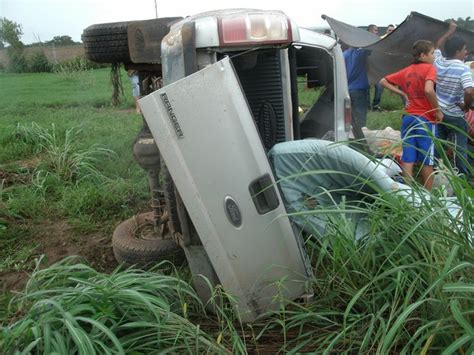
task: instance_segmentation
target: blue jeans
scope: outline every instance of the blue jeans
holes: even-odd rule
[[[467,151],[468,135],[467,131],[468,127],[465,119],[461,117],[457,117],[444,114],[443,122],[438,125],[438,137],[442,140],[450,140],[455,142],[455,153],[456,157],[455,162],[456,166],[459,170],[459,172],[464,174],[468,177],[472,175],[466,164],[468,164]]]
[[[367,101],[368,89],[358,89],[356,90],[349,90],[350,100],[351,98],[352,121],[356,124],[361,128],[366,126],[367,116]]]
[[[380,83],[376,83],[374,86],[374,95],[372,103],[372,110],[375,107],[380,105],[382,93],[383,91],[383,87]]]

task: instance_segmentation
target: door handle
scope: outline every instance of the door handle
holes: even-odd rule
[[[275,185],[272,180],[271,176],[267,173],[259,177],[250,183],[249,187],[249,191],[252,199],[259,214],[264,214],[269,212],[275,209],[279,206],[279,199],[276,190]]]

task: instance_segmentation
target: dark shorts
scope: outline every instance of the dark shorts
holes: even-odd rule
[[[418,162],[427,165],[434,165],[434,147],[433,140],[436,136],[436,125],[424,117],[418,116],[404,115],[403,118],[401,130],[401,136],[403,144],[402,162],[411,163]]]

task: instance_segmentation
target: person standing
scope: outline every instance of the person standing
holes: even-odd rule
[[[414,163],[422,163],[421,176],[425,188],[430,191],[433,184],[434,148],[433,139],[436,135],[436,125],[443,120],[443,114],[439,108],[435,91],[436,69],[432,64],[434,60],[434,43],[424,40],[414,42],[412,52],[415,61],[409,66],[395,73],[386,76],[379,82],[382,86],[400,95],[404,96],[408,103],[405,109],[406,113],[403,117],[401,132],[403,149],[402,158],[402,173],[407,182],[412,182]]]
[[[467,177],[471,176],[471,169],[468,168],[467,153],[467,149],[468,137],[467,132],[468,128],[467,123],[464,117],[473,102],[474,88],[473,80],[470,70],[463,63],[467,53],[466,47],[466,43],[462,38],[452,35],[456,32],[457,24],[452,21],[447,32],[440,37],[436,42],[435,59],[434,64],[437,70],[437,86],[436,91],[440,107],[444,114],[444,119],[443,123],[439,128],[439,138],[445,140],[449,138],[454,138],[456,158],[455,163],[460,172]],[[444,45],[445,58],[440,50]]]
[[[370,54],[370,51],[365,49],[349,47],[343,54],[346,68],[348,83],[349,93],[351,101],[352,117],[353,125],[356,126],[354,130],[361,130],[361,128],[366,126],[367,116],[367,99],[369,91],[369,85],[367,71],[367,58]]]
[[[138,103],[138,99],[141,97],[140,92],[139,76],[137,71],[131,69],[127,71],[131,84],[132,94],[133,98],[134,96],[135,109],[136,113],[141,113],[140,107],[139,107]]]

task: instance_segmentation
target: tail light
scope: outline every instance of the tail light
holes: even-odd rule
[[[238,45],[257,44],[288,43],[292,42],[290,21],[285,14],[275,11],[271,12],[267,11],[264,13],[256,12],[250,13],[234,14],[220,17],[218,22],[219,26],[219,36],[221,45]]]
[[[344,125],[345,131],[350,131],[351,127],[352,118],[351,103],[349,96],[344,99]]]

